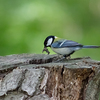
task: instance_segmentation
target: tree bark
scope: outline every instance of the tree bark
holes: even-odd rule
[[[61,56],[55,55],[35,54],[23,54],[19,55],[11,55],[3,57],[1,55],[0,60],[0,100],[99,100],[100,98],[99,93],[100,95],[100,61],[96,61],[91,59],[88,57],[78,58],[72,59],[66,60],[68,59],[60,60],[63,57]]]

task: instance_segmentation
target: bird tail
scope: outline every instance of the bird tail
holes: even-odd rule
[[[96,46],[88,45],[84,45],[83,48],[100,48],[100,46]]]

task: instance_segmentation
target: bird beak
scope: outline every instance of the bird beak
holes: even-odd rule
[[[44,47],[44,50],[43,48],[42,53],[45,51],[48,53],[49,56],[50,53],[46,47]]]

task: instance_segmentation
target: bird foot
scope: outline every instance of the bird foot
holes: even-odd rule
[[[67,60],[71,59],[71,56],[67,56],[66,58]]]
[[[62,62],[62,61],[71,59],[71,56],[63,56],[63,57],[55,61],[56,62]]]

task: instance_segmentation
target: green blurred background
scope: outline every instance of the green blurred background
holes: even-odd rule
[[[81,43],[81,44],[90,45],[100,45],[100,0],[0,0],[0,56],[10,55],[11,54],[32,53],[40,54],[42,52],[44,39],[48,36],[50,35],[54,35]],[[71,56],[73,57],[77,57],[90,56],[91,58],[96,60],[100,60],[100,49],[84,49],[78,51]],[[49,49],[52,55],[53,54],[55,53],[53,52]]]

